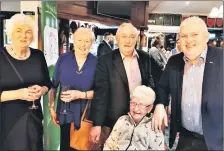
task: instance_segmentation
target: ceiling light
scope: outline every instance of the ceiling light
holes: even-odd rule
[[[223,13],[222,13],[218,15],[218,18],[223,18]]]
[[[221,5],[218,11],[220,13],[218,14],[223,14],[223,5]]]
[[[214,7],[213,7],[209,15],[211,18],[216,18],[218,16],[219,12],[218,8]]]
[[[190,1],[186,1],[185,4],[188,5],[190,4]]]

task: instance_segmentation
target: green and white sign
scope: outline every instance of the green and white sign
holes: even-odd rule
[[[56,1],[42,1],[41,21],[42,39],[42,49],[44,53],[47,63],[51,79],[52,79],[54,68],[57,60],[59,56],[58,41],[58,27],[57,16]],[[52,122],[48,105],[49,99],[48,95],[46,95],[43,100],[44,123],[44,150],[59,150],[60,144],[60,127],[55,126]],[[57,95],[56,99],[57,101],[58,93]]]

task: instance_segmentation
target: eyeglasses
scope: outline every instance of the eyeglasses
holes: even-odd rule
[[[140,110],[141,109],[145,109],[151,105],[145,105],[140,103],[132,102],[131,100],[130,105],[131,107],[135,107],[138,106]]]

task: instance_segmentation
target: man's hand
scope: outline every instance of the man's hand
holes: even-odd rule
[[[152,119],[152,126],[153,130],[157,132],[157,131],[162,132],[163,130],[164,125],[167,126],[168,126],[168,121],[167,114],[165,110],[164,105],[160,104],[156,105],[156,106]]]
[[[90,133],[89,140],[96,144],[100,143],[99,140],[100,142],[101,130],[101,126],[94,126],[93,128],[92,126]]]

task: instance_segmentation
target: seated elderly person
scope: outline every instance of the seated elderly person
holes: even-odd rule
[[[145,115],[151,111],[153,107],[153,103],[155,100],[155,92],[150,88],[143,85],[141,86],[137,86],[133,91],[131,94],[130,108],[130,112],[126,115],[123,116],[119,118],[114,127],[108,139],[107,139],[103,150],[164,150],[164,137],[163,133],[159,132],[155,132],[152,130],[151,123],[151,117],[148,117]]]

